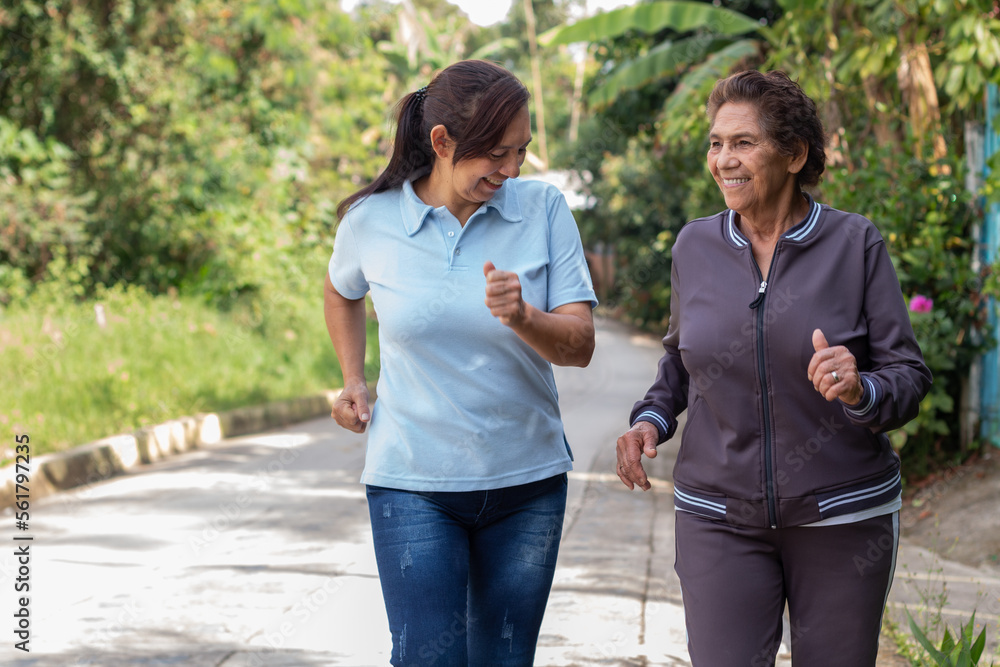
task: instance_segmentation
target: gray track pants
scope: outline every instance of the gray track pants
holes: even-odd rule
[[[793,666],[799,667],[874,667],[876,660],[882,615],[894,570],[899,531],[898,512],[844,525],[771,529],[737,527],[682,511],[676,511],[676,570],[681,582],[692,667],[773,667],[782,634],[782,614],[788,601]]]

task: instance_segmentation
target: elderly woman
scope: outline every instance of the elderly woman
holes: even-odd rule
[[[745,667],[773,664],[782,635],[782,613],[788,603],[793,665],[806,667],[875,665],[882,612],[894,571],[901,489],[900,463],[885,433],[913,419],[931,380],[909,322],[906,306],[883,239],[869,219],[815,202],[802,188],[816,185],[824,168],[824,133],[813,102],[784,73],[746,71],[718,82],[707,104],[711,123],[707,165],[723,194],[728,210],[686,224],[673,248],[671,314],[655,382],[630,414],[631,428],[617,442],[618,475],[629,488],[651,488],[640,456],[656,457],[656,446],[673,436],[681,412],[688,410],[675,470],[676,571],[681,582],[691,658],[694,667]]]
[[[592,308],[596,302],[575,222],[563,196],[552,185],[517,179],[531,136],[527,88],[506,69],[485,61],[460,61],[441,71],[428,86],[405,96],[398,107],[392,159],[379,177],[339,205],[341,219],[326,280],[325,319],[343,371],[344,386],[332,413],[339,426],[360,433],[370,424],[362,482],[366,483],[377,564],[392,637],[392,665],[531,665],[556,563],[572,459],[560,418],[552,364],[587,366],[594,348]],[[369,292],[379,320],[381,367],[376,402],[371,403],[365,374],[365,301]]]

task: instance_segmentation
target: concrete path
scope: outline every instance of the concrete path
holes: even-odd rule
[[[0,541],[9,545],[0,552],[0,633],[0,664],[16,667],[179,665],[195,667],[287,667],[387,665],[389,637],[371,546],[363,488],[356,482],[363,462],[364,438],[338,429],[330,419],[318,419],[267,433],[231,439],[145,468],[140,472],[33,502],[30,532],[16,531],[13,513],[0,513]],[[614,475],[614,441],[625,425],[629,409],[651,381],[661,350],[656,340],[632,336],[617,324],[601,321],[596,356],[590,368],[557,370],[568,438],[576,456],[559,565],[538,647],[537,665],[688,665],[679,588],[673,572],[672,489],[668,480],[677,442],[665,444],[651,468],[655,487],[648,493],[629,492]],[[14,551],[27,548],[28,605],[21,605],[15,588],[23,572]],[[920,553],[904,547],[900,574],[913,564],[915,578],[924,571]],[[16,649],[18,614],[27,608],[28,653]],[[943,562],[948,577],[975,577],[983,573],[960,572]],[[907,592],[906,577],[899,576],[895,591]],[[995,600],[1000,585],[990,582]]]

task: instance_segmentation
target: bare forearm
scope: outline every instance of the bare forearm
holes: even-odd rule
[[[525,315],[519,322],[507,324],[513,331],[542,357],[554,365],[586,367],[592,358],[595,341],[595,333],[590,304],[574,303],[559,307],[550,313],[525,304]]]
[[[337,292],[327,275],[325,282],[324,299],[324,315],[329,335],[335,349],[342,371],[345,385],[356,383],[365,384],[364,366],[366,347],[366,316],[364,299],[352,300],[346,298]]]

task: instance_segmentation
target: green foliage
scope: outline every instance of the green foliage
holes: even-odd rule
[[[435,70],[493,41],[490,53],[528,81],[523,11],[516,8],[509,24],[485,31],[471,25],[445,0],[415,0],[405,6],[379,0],[361,3],[349,17],[335,0],[178,0],[150,3],[103,0],[20,0],[0,8],[0,362],[4,376],[25,378],[0,390],[3,423],[44,424],[46,446],[56,449],[194,410],[219,409],[327,388],[340,381],[322,317],[322,279],[333,241],[336,202],[376,176],[390,147],[392,105],[405,92],[427,83]],[[543,65],[544,100],[555,108],[547,123],[564,135],[572,110],[574,67],[566,52],[548,54]],[[533,2],[539,27],[543,30],[566,19],[563,6],[550,0]],[[369,375],[377,375],[377,341],[369,337]],[[96,326],[94,307],[106,312],[106,327]],[[417,45],[406,42],[406,27],[416,27]]]
[[[666,74],[672,74],[682,70],[694,57],[700,60],[730,44],[731,40],[699,37],[689,37],[671,41],[661,42],[650,49],[645,56],[623,64],[611,72],[602,85],[594,88],[588,96],[588,103],[591,108],[600,109],[612,103],[624,92],[660,79]]]
[[[960,162],[931,164],[914,158],[901,164],[892,162],[889,151],[871,148],[864,156],[867,167],[853,171],[843,168],[826,175],[822,199],[837,208],[858,212],[873,221],[884,236],[904,294],[911,307],[911,320],[926,361],[935,379],[916,419],[891,435],[910,473],[925,474],[930,466],[956,454],[956,435],[959,431],[958,401],[974,360],[985,348],[984,282],[990,271],[974,269],[974,226],[981,213],[975,206],[973,197],[964,187]],[[929,299],[933,305],[927,313],[916,308],[914,298]]]
[[[759,51],[758,43],[748,40],[740,40],[720,47],[708,55],[698,68],[691,70],[683,79],[664,106],[661,126],[661,137],[665,142],[678,143],[688,137],[707,136],[709,127],[707,114],[701,113],[695,114],[689,113],[692,108],[703,109],[716,82],[729,74],[733,70],[736,63],[747,63],[754,62]]]
[[[665,77],[682,76],[677,92],[684,93],[679,100],[669,96],[664,128],[668,138],[678,138],[681,134],[670,134],[681,124],[672,122],[684,116],[675,112],[676,107],[689,103],[691,92],[705,93],[705,83],[720,67],[727,69],[758,50],[756,41],[738,37],[753,33],[762,27],[758,22],[738,12],[706,3],[665,0],[660,0],[604,12],[549,31],[540,37],[541,44],[552,46],[582,41],[602,43],[635,32],[657,36],[656,43],[652,47],[623,62],[615,62],[611,73],[604,82],[594,87],[587,98],[591,108],[600,109],[614,102],[620,95]],[[711,54],[709,71],[704,70],[704,65]]]
[[[6,310],[0,320],[0,374],[16,380],[0,385],[0,424],[37,434],[41,453],[60,450],[104,437],[182,416],[301,396],[340,385],[339,367],[322,320],[320,283],[310,296],[283,293],[223,313],[194,297],[178,295],[152,296],[142,288],[119,286],[99,291],[90,302],[78,303],[63,294],[58,284],[42,284],[29,305],[18,304]],[[373,321],[369,326],[368,371],[377,376],[377,343]]]
[[[709,27],[712,33],[724,35],[738,35],[753,31],[760,26],[756,22],[737,12],[703,3],[667,0],[661,0],[600,13],[585,19],[552,30],[539,39],[543,45],[556,45],[583,41],[588,42],[601,41],[634,30],[650,33],[668,29],[678,32],[685,32]]]
[[[829,9],[805,0],[781,0],[786,14],[773,28],[775,41],[766,66],[787,69],[817,101],[832,139],[827,158],[836,165],[824,188],[829,204],[866,214],[883,229],[907,299],[919,295],[933,300],[933,310],[910,316],[935,381],[917,419],[892,435],[909,473],[922,474],[935,465],[962,456],[958,407],[975,356],[984,350],[986,295],[997,295],[996,266],[973,270],[977,258],[974,223],[984,215],[962,184],[966,122],[983,122],[985,82],[1000,82],[1000,33],[992,2],[977,0],[919,0],[902,4],[893,0],[856,0]],[[995,187],[995,177],[987,180],[981,194],[988,196]],[[921,56],[927,59],[928,71],[917,71]]]
[[[1000,83],[1000,23],[991,0],[916,0],[904,3],[896,0],[854,0],[829,7],[809,0],[780,0],[786,14],[769,32],[771,47],[765,68],[783,68],[801,83],[808,94],[825,104],[830,131],[845,129],[855,142],[864,142],[868,133],[877,132],[881,143],[904,139],[898,130],[912,115],[923,116],[922,110],[944,113],[942,130],[961,134],[965,120],[980,120],[986,82]],[[912,69],[915,52],[925,50],[929,56],[935,97],[927,101],[921,99],[929,93],[912,80],[907,91],[906,79],[916,78]],[[961,153],[961,137],[955,137],[957,144],[952,153]]]
[[[947,46],[941,49],[939,62],[935,70],[935,79],[940,83],[954,109],[964,109],[980,104],[987,82],[1000,83],[1000,17],[996,13],[995,3],[982,1],[952,2],[941,0],[925,0],[920,9],[940,25],[947,26],[943,41]]]
[[[949,601],[948,582],[939,559],[946,555],[950,547],[945,544],[932,547],[933,561],[924,572],[909,572],[908,579],[917,598],[915,606],[920,612],[916,618],[904,607],[908,623],[908,629],[894,618],[888,606],[883,616],[884,630],[894,641],[897,655],[916,667],[923,667],[927,665],[978,665],[985,648],[986,628],[973,640],[973,633],[976,625],[975,612],[964,626],[960,626],[958,635],[953,637],[944,620]],[[931,637],[943,636],[939,646],[934,646]],[[969,662],[958,662],[966,648]]]
[[[974,667],[978,665],[985,647],[986,637],[985,627],[974,640],[973,635],[975,627],[975,617],[974,613],[966,624],[960,627],[959,631],[954,638],[946,626],[944,635],[939,646],[935,646],[916,623],[911,615],[907,612],[910,628],[915,638],[927,653],[934,665],[941,667]]]
[[[601,247],[615,253],[615,290],[600,295],[603,306],[618,316],[639,326],[663,332],[669,313],[671,248],[676,235],[688,219],[702,215],[702,211],[720,209],[718,191],[696,153],[672,155],[663,151],[647,132],[630,138],[620,154],[605,154],[588,190],[599,202],[594,209],[577,213],[582,235],[590,247]],[[691,187],[683,191],[675,185],[682,173]]]
[[[733,38],[761,29],[762,22],[773,18],[771,2],[741,3],[740,12],[698,2],[650,2],[601,14],[550,30],[541,40],[551,45],[588,38],[597,63],[589,68],[586,87],[590,113],[585,115],[576,145],[559,153],[558,163],[582,175],[596,206],[576,213],[585,244],[604,253],[615,265],[615,287],[600,294],[602,304],[618,315],[649,329],[662,329],[669,311],[670,245],[685,221],[722,209],[722,199],[704,164],[705,113],[692,111],[703,107],[708,87],[737,60],[757,56],[758,44],[753,40]]]
[[[572,55],[567,49],[538,49],[537,62],[540,78],[541,94],[536,89],[532,67],[527,18],[523,2],[514,0],[505,20],[480,32],[478,41],[469,43],[469,47],[476,50],[466,57],[480,57],[499,62],[508,68],[528,86],[532,94],[531,103],[534,141],[528,153],[541,152],[541,131],[538,112],[539,102],[544,102],[544,112],[546,144],[550,168],[556,165],[552,155],[568,142],[568,136],[572,131],[574,113],[579,117],[580,108],[576,96],[577,67]],[[569,3],[558,0],[532,0],[536,36],[566,21]],[[531,155],[525,165],[525,173],[529,173],[540,165]],[[492,38],[489,50],[483,48]]]
[[[1,170],[0,201],[19,232],[0,248],[10,262],[0,280],[0,289],[44,279],[57,247],[69,261],[87,258],[81,286],[90,295],[100,286],[129,283],[160,294],[171,288],[200,293],[224,307],[275,284],[292,287],[288,280],[304,247],[329,246],[335,221],[334,203],[376,172],[383,159],[376,141],[358,137],[386,119],[380,59],[356,38],[356,27],[333,0],[260,0],[236,4],[218,0],[193,0],[141,5],[76,0],[56,5],[27,0],[0,15],[4,30],[20,38],[0,42],[5,65],[0,85]]]
[[[408,90],[409,84],[421,77],[429,79],[431,73],[444,68],[463,57],[467,41],[477,30],[476,26],[460,15],[454,6],[438,5],[433,12],[428,8],[405,4],[400,7],[400,20],[410,35],[410,39],[404,41],[393,38],[379,41],[375,46],[392,66],[392,72],[401,87],[394,96],[399,97]]]
[[[45,448],[57,449],[193,411],[222,409],[337,386],[337,364],[322,319],[322,281],[333,240],[336,202],[374,175],[385,160],[380,132],[387,119],[385,62],[373,49],[369,30],[378,31],[388,13],[351,20],[333,0],[180,0],[158,3],[69,0],[59,3],[23,0],[0,9],[0,367],[5,377],[19,379],[0,390],[1,423],[18,422],[44,432]],[[106,326],[96,326],[96,307],[104,309]]]
[[[86,228],[92,217],[87,207],[94,201],[93,193],[76,194],[67,189],[71,174],[70,151],[63,145],[51,139],[43,143],[32,132],[18,127],[6,118],[0,117],[0,220],[0,299],[0,307],[25,297],[30,289],[30,281],[44,273],[47,265],[55,259],[82,258],[92,251],[92,241],[86,237]]]
[[[623,289],[609,300],[631,320],[659,327],[666,313],[670,253],[657,251],[659,235],[673,237],[681,221],[708,214],[724,207],[703,167],[704,136],[708,133],[703,101],[714,82],[737,68],[785,69],[816,102],[829,135],[828,170],[819,200],[841,209],[858,212],[872,219],[883,233],[909,304],[915,296],[934,301],[930,312],[911,312],[911,320],[935,380],[917,419],[892,435],[910,475],[961,456],[959,405],[973,361],[987,346],[986,297],[998,294],[998,266],[976,269],[975,224],[982,217],[975,194],[997,199],[996,170],[981,193],[970,194],[963,188],[965,122],[982,120],[981,101],[986,81],[998,81],[1000,69],[994,66],[1000,45],[993,3],[982,0],[919,0],[905,4],[890,0],[854,0],[829,6],[807,0],[779,0],[780,11],[771,3],[743,3],[738,10],[762,23],[750,33],[761,39],[729,39],[707,30],[682,35],[669,30],[650,35],[636,23],[617,25],[629,13],[592,20],[578,28],[561,28],[560,39],[592,38],[598,68],[590,79],[591,101],[598,106],[590,122],[582,126],[577,157],[568,161],[578,172],[591,175],[589,189],[598,201],[594,209],[580,216],[586,244],[609,243],[617,253]],[[936,85],[936,103],[912,73],[909,88],[903,89],[904,63],[917,51],[930,60],[919,81]],[[588,126],[608,137],[608,126],[618,132],[597,153]],[[690,39],[687,62],[673,51]],[[925,157],[936,148],[938,159]],[[914,112],[927,102],[925,114]],[[672,213],[661,215],[660,203]]]

